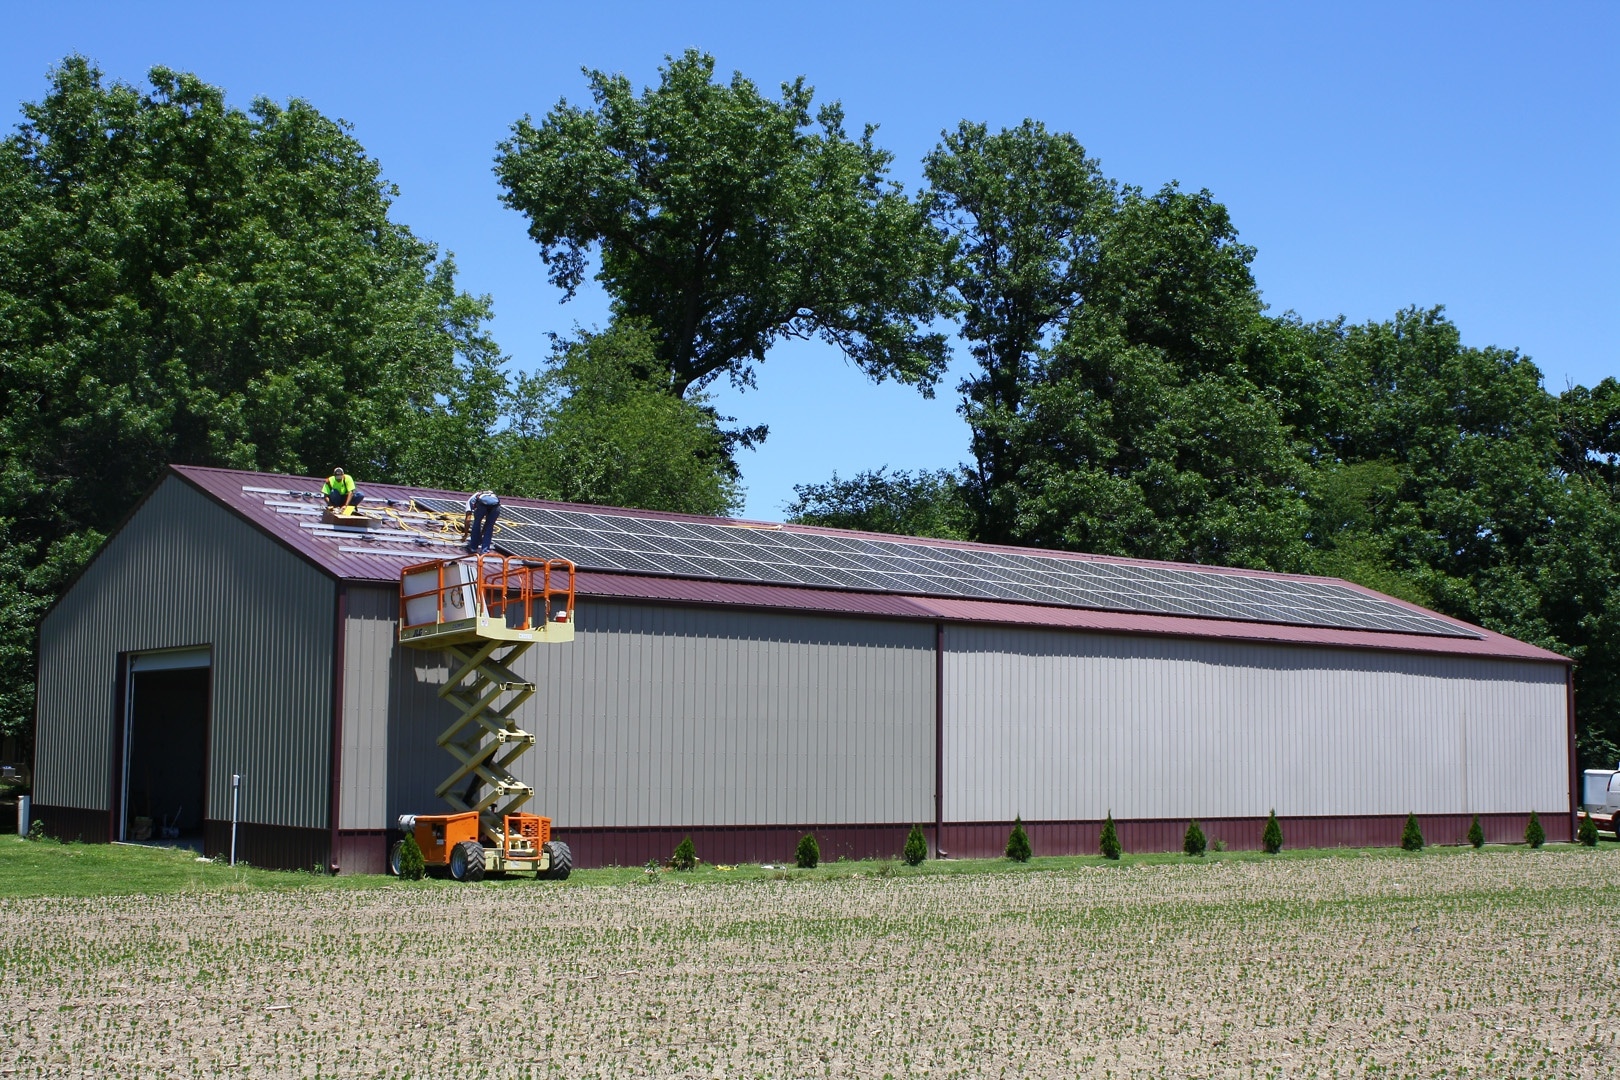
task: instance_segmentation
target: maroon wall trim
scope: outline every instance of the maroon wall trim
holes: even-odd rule
[[[799,839],[807,832],[815,834],[822,862],[846,859],[899,857],[913,822],[889,824],[840,825],[683,826],[679,827],[554,829],[554,838],[569,843],[576,867],[639,866],[651,859],[663,864],[683,837],[691,836],[699,859],[712,864],[763,863],[792,864]]]
[[[335,847],[331,862],[343,874],[382,874],[387,872],[386,857],[391,838],[386,830],[344,830],[338,833]],[[393,833],[395,837],[403,834]]]
[[[709,863],[792,863],[797,839],[807,831],[816,835],[823,862],[846,858],[899,858],[911,823],[861,825],[833,825],[555,829],[555,836],[572,847],[576,867],[637,866],[651,860],[665,862],[683,837],[691,836],[699,858]],[[1280,818],[1286,848],[1398,847],[1406,815]],[[1101,820],[1095,821],[1024,822],[1036,854],[1097,854]],[[1011,823],[944,823],[942,835],[946,850],[959,857],[999,857],[1004,853]],[[1180,852],[1187,821],[1183,819],[1119,821],[1115,822],[1127,853]],[[1230,850],[1259,850],[1265,817],[1201,820],[1208,841],[1223,840]],[[1462,845],[1473,815],[1419,815],[1420,826],[1429,844]],[[1529,812],[1522,814],[1482,814],[1479,819],[1489,843],[1522,843]],[[1568,842],[1574,838],[1566,817],[1556,809],[1541,814],[1549,842]]]
[[[555,836],[571,845],[576,867],[639,866],[651,859],[663,864],[683,837],[691,836],[700,859],[712,864],[761,863],[792,864],[797,841],[806,831],[816,835],[822,860],[899,857],[912,823],[861,825],[787,825],[558,829]],[[398,834],[377,830],[341,831],[334,850],[329,830],[245,823],[238,826],[238,860],[266,869],[303,870],[339,864],[345,873],[384,873],[387,846]],[[1286,849],[1398,846],[1405,815],[1280,818]],[[1024,822],[1036,855],[1097,854],[1100,821]],[[66,841],[107,842],[107,815],[100,809],[35,806],[34,813],[50,835]],[[1187,822],[1182,819],[1119,820],[1115,822],[1126,853],[1179,852]],[[950,851],[961,857],[1001,857],[1012,824],[1008,823],[945,823],[943,835]],[[1222,839],[1230,850],[1259,850],[1264,817],[1203,819],[1200,823],[1210,843]],[[1419,815],[1426,842],[1439,845],[1462,845],[1472,815]],[[1522,843],[1527,814],[1480,814],[1487,843]],[[212,858],[228,856],[231,823],[212,819],[204,822],[204,854]],[[1573,841],[1569,819],[1555,809],[1541,814],[1549,843]]]
[[[292,827],[239,822],[237,837],[237,861],[259,868],[285,870],[308,870],[329,865],[331,850],[329,833],[326,829]],[[208,857],[228,859],[230,851],[231,825],[229,820],[208,819],[204,821],[203,854]]]
[[[1575,833],[1581,798],[1581,775],[1577,752],[1576,737],[1577,729],[1573,674],[1573,665],[1567,665],[1566,670],[1567,734],[1568,742],[1569,774],[1569,816],[1571,835]]]
[[[31,820],[42,822],[46,835],[65,842],[105,843],[110,841],[110,815],[100,808],[92,809],[43,805],[34,804],[31,808]]]
[[[1285,848],[1398,847],[1406,815],[1329,817],[1279,817]],[[1102,820],[1024,823],[1036,854],[1097,854]],[[1115,821],[1119,837],[1125,852],[1147,853],[1180,851],[1188,821],[1179,819]],[[1000,823],[961,823],[947,825],[945,834],[950,851],[964,857],[993,857],[1002,855],[1012,822]],[[1258,817],[1199,819],[1210,846],[1219,838],[1231,850],[1259,850],[1266,818]],[[1472,814],[1436,814],[1417,816],[1427,844],[1454,845],[1465,843]],[[1522,814],[1480,814],[1481,825],[1488,843],[1522,843],[1529,812]],[[1558,809],[1541,813],[1548,842],[1567,842],[1574,838],[1568,819]]]

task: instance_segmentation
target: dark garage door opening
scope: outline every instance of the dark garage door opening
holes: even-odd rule
[[[210,668],[206,666],[144,671],[132,664],[128,712],[128,746],[124,833],[125,840],[201,840],[206,806],[206,760],[209,722]]]

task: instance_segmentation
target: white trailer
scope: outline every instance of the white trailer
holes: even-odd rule
[[[1600,829],[1620,832],[1616,830],[1616,816],[1620,809],[1620,771],[1601,769],[1586,769],[1583,774],[1582,795],[1582,807]]]

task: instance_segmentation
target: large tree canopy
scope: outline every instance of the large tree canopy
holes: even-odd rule
[[[975,531],[984,539],[1012,539],[1014,510],[1006,497],[1018,469],[1009,444],[1021,417],[1033,373],[1054,332],[1073,314],[1085,297],[1094,267],[1097,237],[1113,209],[1114,191],[1073,135],[1048,132],[1042,124],[1027,119],[1021,126],[991,134],[985,124],[962,122],[924,161],[928,187],[921,201],[951,256],[948,281],[963,336],[979,369],[962,383],[963,413],[970,425],[974,467],[964,494],[975,516]]]
[[[741,504],[741,491],[716,414],[699,391],[680,399],[669,393],[668,378],[658,367],[652,335],[644,325],[622,320],[602,333],[583,332],[574,341],[558,341],[550,362],[539,374],[519,378],[509,407],[512,425],[497,437],[489,481],[511,494],[575,502],[712,515],[733,514]]]
[[[1307,478],[1313,515],[1308,536],[1316,569],[1383,589],[1575,658],[1580,752],[1587,762],[1612,762],[1620,748],[1620,569],[1620,504],[1608,470],[1612,468],[1611,379],[1591,391],[1576,386],[1557,399],[1544,390],[1540,371],[1528,358],[1507,349],[1468,347],[1440,310],[1407,309],[1388,322],[1351,326],[1339,321],[1306,328],[1318,393],[1296,412],[1298,435],[1311,463]]]
[[[903,535],[966,540],[969,524],[957,477],[949,470],[892,471],[881,467],[844,480],[835,473],[828,482],[794,485],[796,499],[787,507],[789,521],[819,526]]]
[[[435,438],[489,423],[500,355],[481,330],[488,303],[455,291],[452,265],[388,216],[392,190],[348,130],[302,102],[256,101],[248,112],[226,106],[222,92],[190,75],[154,68],[148,91],[104,79],[87,61],[70,57],[53,74],[45,100],[24,106],[25,120],[0,148],[0,516],[10,561],[1,587],[7,629],[31,635],[31,619],[12,620],[11,612],[36,612],[170,461],[307,473],[342,464],[360,476],[443,483],[454,455],[431,452]],[[0,719],[11,729],[26,722],[32,666],[7,666]]]
[[[1205,192],[1190,195],[1171,185],[1152,196],[1108,182],[1074,137],[1029,122],[992,134],[981,124],[963,123],[927,158],[924,204],[953,257],[949,279],[961,328],[978,368],[960,387],[972,454],[961,489],[977,539],[1159,558],[1292,568],[1303,554],[1304,506],[1287,426],[1266,384],[1288,365],[1248,269],[1254,252],[1240,244],[1225,209]]]
[[[935,312],[939,259],[937,247],[917,208],[886,177],[891,156],[875,146],[870,126],[858,140],[847,137],[838,104],[823,105],[812,115],[812,91],[802,78],[782,86],[780,100],[771,100],[738,73],[725,85],[713,81],[714,58],[690,50],[662,68],[660,84],[637,95],[625,77],[587,70],[594,108],[560,103],[537,124],[522,118],[499,149],[496,168],[506,204],[524,213],[555,283],[571,295],[585,277],[588,252],[600,251],[600,279],[618,316],[645,321],[653,330],[670,389],[679,396],[724,374],[745,386],[772,343],[784,337],[820,337],[834,344],[874,379],[892,377],[930,389],[947,363],[943,337],[924,328]]]
[[[1288,366],[1287,343],[1263,314],[1248,266],[1254,252],[1239,244],[1225,209],[1205,192],[1186,194],[1172,185],[1151,196],[1127,188],[1098,234],[1087,296],[1030,374],[1021,415],[1007,429],[1005,449],[1014,467],[1002,488],[984,500],[1002,510],[1010,538],[1022,543],[1173,560],[1286,569],[1299,567],[1305,516],[1299,465],[1273,389],[1272,375]]]

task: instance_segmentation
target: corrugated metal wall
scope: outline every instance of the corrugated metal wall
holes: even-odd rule
[[[339,824],[341,829],[380,829],[393,827],[394,821],[386,816],[389,756],[388,719],[394,684],[398,683],[402,692],[410,692],[395,664],[395,652],[402,651],[411,659],[412,650],[401,650],[397,642],[399,603],[398,591],[350,585],[347,590],[340,774]]]
[[[949,821],[1068,820],[1201,817],[1308,816],[1559,811],[1569,806],[1564,669],[1561,665],[1144,637],[1126,637],[951,625],[945,635],[944,814]]]
[[[230,818],[229,773],[243,771],[242,820],[284,826],[323,827],[328,825],[334,581],[172,475],[113,538],[42,625],[34,797],[40,804],[107,809],[112,783],[115,702],[120,652],[207,645],[213,648],[208,817]]]
[[[624,604],[584,599],[578,605],[576,642],[532,649],[518,668],[540,688],[518,717],[539,739],[516,771],[537,789],[532,808],[569,827],[913,822],[933,818],[934,660],[933,625],[753,612]],[[386,814],[375,817],[376,793],[357,801],[352,828],[390,823],[399,812],[431,812],[439,805],[432,792],[452,763],[433,741],[454,714],[436,694],[447,673],[438,653],[399,648],[393,658],[389,691],[394,704],[388,753]],[[351,631],[350,642],[383,634],[381,621]],[[365,617],[357,588],[351,590],[351,625]],[[358,648],[345,687],[364,679]],[[366,694],[384,690],[373,672]]]

